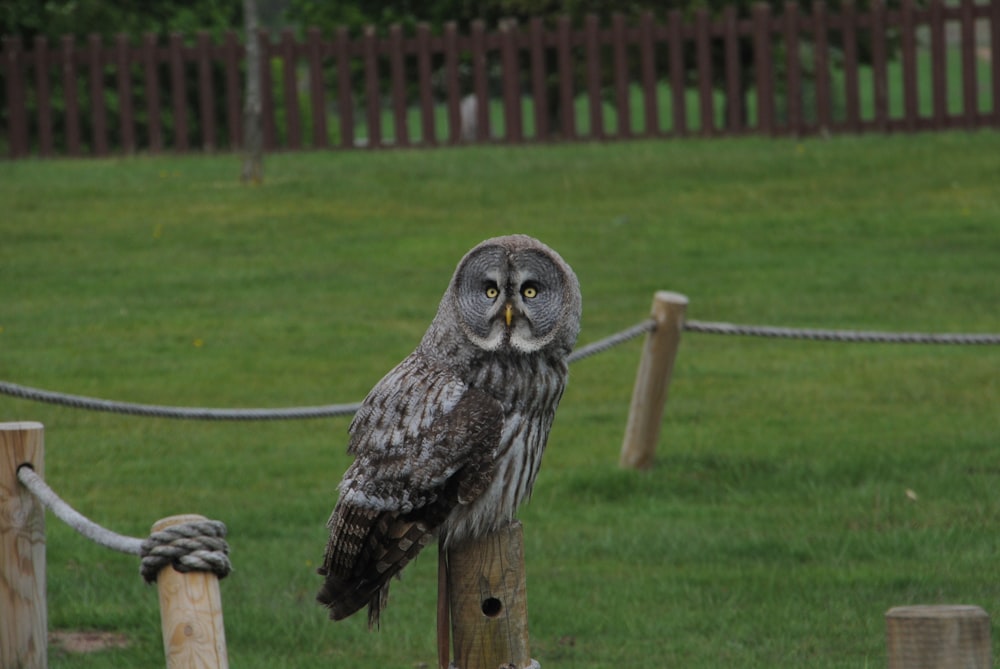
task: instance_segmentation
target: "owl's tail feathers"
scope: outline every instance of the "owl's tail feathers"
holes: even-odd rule
[[[369,628],[378,627],[380,614],[387,602],[390,579],[401,571],[433,537],[433,529],[423,522],[409,520],[383,513],[370,529],[361,551],[354,558],[349,569],[344,570],[333,566],[347,562],[340,550],[352,543],[351,537],[341,542],[334,526],[324,565],[318,571],[326,580],[317,595],[317,600],[328,608],[331,619],[340,620],[352,615],[367,604]]]
[[[389,583],[377,584],[361,582],[349,583],[336,578],[332,578],[327,575],[327,579],[317,594],[317,601],[327,607],[331,620],[342,620],[354,614],[364,606],[368,604],[368,625],[370,629],[378,627],[381,610],[385,607],[388,599]]]

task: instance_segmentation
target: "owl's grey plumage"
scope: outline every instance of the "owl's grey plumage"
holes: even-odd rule
[[[415,351],[394,368],[369,393],[351,424],[348,451],[356,457],[339,484],[339,498],[328,523],[330,537],[319,573],[326,579],[316,598],[329,608],[330,618],[341,620],[369,604],[369,626],[376,624],[387,597],[389,582],[436,535],[447,547],[485,534],[512,520],[520,503],[530,495],[553,419],[567,379],[567,359],[579,332],[581,298],[578,281],[570,266],[553,250],[525,234],[488,239],[469,251],[459,263],[432,322]]]

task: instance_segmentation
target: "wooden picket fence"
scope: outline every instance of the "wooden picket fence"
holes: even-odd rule
[[[537,142],[747,134],[800,136],[821,133],[899,132],[1000,126],[1000,3],[975,0],[957,2],[901,0],[897,9],[876,0],[863,12],[847,1],[836,14],[819,0],[806,12],[790,1],[779,16],[760,3],[744,18],[731,6],[715,17],[700,9],[689,19],[672,10],[662,22],[647,12],[632,22],[616,15],[606,27],[590,15],[577,27],[564,17],[547,26],[540,18],[522,26],[506,21],[494,32],[478,21],[464,34],[451,22],[438,35],[422,24],[411,35],[394,25],[382,36],[372,27],[357,37],[340,28],[329,38],[309,28],[300,42],[288,29],[275,36],[262,31],[264,145],[266,150],[339,149],[446,145],[464,142]],[[66,36],[55,46],[41,38],[26,46],[19,38],[4,38],[0,74],[8,112],[0,117],[10,157],[208,151],[239,148],[241,141],[244,48],[233,31],[216,43],[203,31],[190,39],[175,33],[165,44],[146,34],[138,44],[121,34],[109,45],[94,35],[83,45]]]

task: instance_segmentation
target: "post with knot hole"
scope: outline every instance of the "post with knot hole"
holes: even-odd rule
[[[526,590],[522,525],[516,520],[495,532],[477,540],[471,540],[448,549],[446,559],[447,603],[439,601],[439,634],[443,607],[450,607],[453,636],[454,660],[447,664],[447,647],[439,648],[440,667],[450,666],[459,669],[538,669],[538,663],[531,658],[528,637]]]
[[[45,547],[44,507],[17,479],[17,470],[22,466],[30,466],[42,475],[44,468],[44,428],[40,423],[30,422],[0,423],[0,669],[46,669],[47,662],[46,552]]]
[[[989,669],[993,668],[989,616],[981,607],[965,605],[915,605],[894,607],[886,613],[886,635],[889,669]]]
[[[620,466],[624,468],[646,469],[652,466],[670,382],[683,328],[688,298],[678,293],[659,291],[654,295],[651,316],[656,326],[647,336],[636,377],[627,424],[620,457]]]
[[[169,563],[156,574],[161,614],[161,621],[167,669],[228,669],[228,662],[219,579],[215,572],[200,569],[180,571]],[[153,536],[168,531],[172,527],[185,524],[206,521],[205,517],[198,515],[178,515],[159,520],[152,527]]]

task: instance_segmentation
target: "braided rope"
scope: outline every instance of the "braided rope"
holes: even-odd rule
[[[776,338],[862,343],[897,343],[920,344],[977,345],[987,345],[1000,344],[1000,334],[957,334],[897,333],[844,330],[805,329],[765,326],[736,325],[718,322],[704,322],[691,320],[684,323],[684,330],[693,332],[711,334]]]
[[[359,407],[360,403],[306,407],[271,409],[253,408],[245,409],[191,408],[142,404],[107,400],[38,389],[0,380],[0,393],[19,398],[87,410],[150,417],[196,420],[237,421],[254,421],[296,419],[307,419],[347,415],[352,415]]]
[[[567,361],[571,363],[596,355],[649,332],[655,329],[656,325],[655,319],[650,318],[630,328],[579,348],[575,350],[568,356]]]
[[[74,408],[139,416],[175,419],[229,421],[253,421],[307,419],[353,415],[361,403],[270,409],[263,408],[235,409],[174,407],[114,401],[56,392],[0,381],[0,394]],[[843,342],[972,345],[1000,345],[1000,334],[950,334],[900,333],[842,330],[803,329],[766,326],[737,325],[728,323],[689,320],[684,323],[683,329],[690,332],[710,334]],[[568,357],[568,362],[572,363],[598,354],[656,329],[656,321],[650,318],[627,329],[574,350]]]
[[[229,549],[225,540],[226,528],[222,522],[209,520],[188,522],[172,526],[151,534],[147,539],[143,540],[118,534],[101,526],[82,515],[59,497],[29,465],[21,465],[17,471],[18,480],[47,508],[58,518],[86,538],[104,547],[123,553],[141,557],[140,572],[148,584],[154,582],[160,570],[171,564],[178,572],[209,571],[223,579],[232,569],[228,555]]]
[[[229,574],[232,568],[228,555],[229,549],[225,540],[226,526],[220,521],[205,520],[184,523],[168,527],[153,533],[142,543],[142,557],[140,571],[147,583],[154,582],[160,570],[171,564],[177,572],[208,571],[215,573],[220,579]]]

